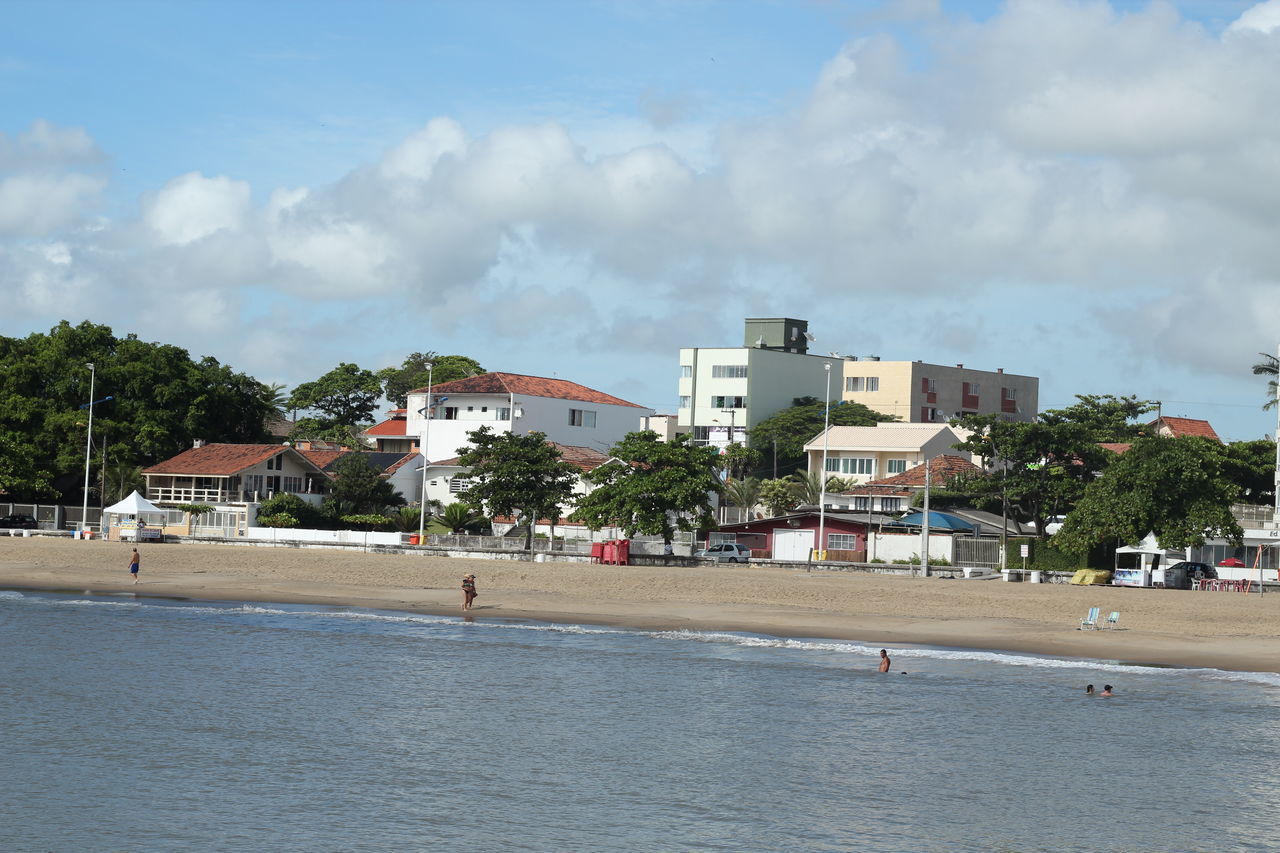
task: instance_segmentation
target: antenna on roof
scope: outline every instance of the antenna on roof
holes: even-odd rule
[[[812,333],[806,332],[803,334],[807,341],[812,342],[815,340],[815,336]]]

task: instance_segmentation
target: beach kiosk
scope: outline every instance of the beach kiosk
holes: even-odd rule
[[[1168,566],[1187,559],[1186,552],[1162,548],[1153,534],[1148,534],[1141,542],[1133,546],[1123,546],[1116,549],[1115,556],[1115,568],[1112,581],[1113,585],[1143,587],[1164,586],[1164,569]]]
[[[166,512],[145,499],[136,490],[123,500],[103,510],[104,522],[109,521],[109,525],[106,529],[108,539],[120,541],[161,541],[163,537],[163,528]]]

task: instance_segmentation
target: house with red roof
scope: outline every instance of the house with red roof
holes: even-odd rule
[[[654,410],[567,380],[501,372],[492,372],[432,386],[428,410],[428,388],[415,389],[407,394],[406,436],[421,437],[429,461],[453,458],[468,445],[467,433],[485,425],[495,432],[523,434],[543,432],[551,442],[571,447],[585,447],[604,453],[627,434],[641,429]]]
[[[407,431],[407,409],[393,409],[388,411],[386,419],[363,431],[363,435],[366,441],[371,443],[375,450],[381,452],[398,452],[402,453],[417,452],[418,440],[417,435],[409,435]]]
[[[1179,437],[1194,436],[1208,438],[1221,444],[1221,440],[1208,421],[1204,420],[1179,417],[1161,416],[1147,426],[1157,435],[1167,437]]]
[[[969,433],[959,427],[946,424],[888,422],[870,426],[831,426],[804,445],[810,473],[822,470],[824,454],[826,459],[825,469],[828,476],[836,476],[859,484],[887,480],[924,463],[926,460],[949,455],[969,462],[972,455],[967,452],[955,450],[954,446],[968,438]]]
[[[329,479],[320,467],[292,447],[276,444],[244,444],[199,443],[194,447],[143,470],[147,482],[146,497],[155,504],[190,503],[216,505],[253,503],[283,492],[315,497],[314,503],[328,491]]]

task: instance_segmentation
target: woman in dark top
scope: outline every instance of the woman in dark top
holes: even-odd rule
[[[472,608],[472,603],[477,594],[476,590],[474,574],[465,575],[462,581],[463,599],[462,609],[469,610]]]

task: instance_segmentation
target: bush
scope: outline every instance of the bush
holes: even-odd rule
[[[360,530],[373,530],[382,527],[390,526],[392,522],[389,518],[383,515],[373,514],[350,514],[341,516],[341,521],[353,529]]]
[[[259,514],[257,518],[257,524],[261,526],[275,528],[295,528],[299,526],[299,520],[291,514],[284,512],[274,513],[276,514],[265,515]]]
[[[284,514],[292,518],[294,523],[286,526],[312,528],[328,527],[322,513],[315,507],[298,496],[290,493],[282,493],[262,502],[258,509],[258,522],[262,523],[262,518]]]

